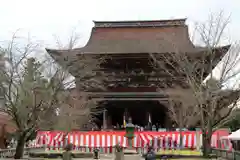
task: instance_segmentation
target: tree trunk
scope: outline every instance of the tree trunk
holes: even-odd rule
[[[180,151],[181,150],[184,148],[183,145],[183,133],[182,135],[183,131],[183,128],[181,126],[179,131],[180,133],[180,145],[179,143],[180,147]]]
[[[184,117],[181,109],[180,108],[179,115],[180,113],[179,121],[179,125],[180,131],[179,129],[180,137],[180,150],[182,150],[184,148],[183,143],[183,128],[185,124],[183,123],[183,119]]]
[[[64,133],[63,138],[63,142],[64,146],[63,144],[64,148],[68,145],[68,140],[69,142],[68,138],[70,138],[68,136],[69,132],[65,132],[67,133]]]
[[[203,156],[207,158],[208,157],[210,156],[211,152],[211,133],[208,132],[208,133],[205,131],[203,131],[202,136],[202,141],[203,147],[202,145],[203,149],[202,147]]]
[[[25,142],[26,134],[21,134],[18,139],[17,143],[16,152],[14,156],[15,159],[21,159],[23,156]]]
[[[207,113],[206,108],[205,106],[202,110],[201,108],[201,121],[202,137],[202,148],[203,156],[207,158],[210,156],[211,152],[211,145],[212,129],[212,118],[214,117],[210,117],[208,111]]]
[[[0,142],[0,149],[6,149],[7,148],[6,141],[6,128],[5,130],[6,125],[4,125],[6,124],[2,125],[0,131],[1,129]]]

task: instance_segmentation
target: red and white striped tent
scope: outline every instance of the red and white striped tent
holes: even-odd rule
[[[51,149],[58,149],[63,147],[67,143],[72,143],[75,149],[84,148],[95,148],[93,147],[107,148],[115,146],[118,142],[122,147],[127,147],[128,143],[126,137],[124,137],[125,133],[124,131],[113,131],[109,132],[103,131],[99,131],[83,132],[79,131],[71,132],[67,134],[63,132],[55,131],[39,131],[37,136],[37,140],[34,146],[45,146]],[[138,148],[142,148],[151,145],[155,148],[168,149],[174,149],[179,147],[180,137],[180,133],[175,131],[173,132],[150,132],[144,131],[146,132],[135,132],[135,136],[133,140],[133,147]],[[182,131],[183,137],[183,144],[185,148],[189,148],[193,149],[196,148],[196,131]],[[217,141],[221,135],[226,135],[225,131],[221,131],[221,133],[224,132],[224,134],[214,133],[212,139],[212,147],[218,147]]]

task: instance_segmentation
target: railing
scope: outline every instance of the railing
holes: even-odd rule
[[[219,157],[229,160],[240,160],[240,152],[238,151],[232,151],[221,149],[212,149],[213,154],[216,154],[217,157]]]
[[[218,157],[220,157],[229,160],[240,160],[240,152],[238,151],[232,151],[221,149],[212,148],[212,153]],[[9,158],[13,157],[16,151],[16,149],[15,148],[11,148],[9,149],[4,149],[0,150],[0,158]],[[30,152],[45,152],[45,148],[43,147],[31,148],[33,147],[26,147],[24,150],[24,155],[28,156]],[[103,150],[109,150],[108,153],[113,153],[114,147],[105,147],[103,148],[99,148],[100,153],[107,153]],[[81,147],[75,150],[78,151],[83,152],[90,153],[88,152],[93,152],[93,148],[85,148]],[[142,147],[137,147],[136,150],[139,154],[143,154],[146,153],[147,149],[148,148]],[[166,150],[166,153],[169,154],[177,154],[179,150],[177,149],[173,150]],[[163,154],[165,150],[161,148],[155,148],[155,151],[158,152],[162,150],[163,152]],[[197,156],[201,156],[199,155],[194,155]],[[182,154],[180,153],[179,153],[180,155]],[[61,150],[60,147],[59,149]]]
[[[1,149],[0,152],[0,158],[9,158],[13,157],[16,151],[16,150],[15,148],[11,148],[9,149]],[[28,152],[37,151],[44,151],[44,148],[42,147],[37,147],[33,148],[31,147],[27,147],[25,148],[24,149],[24,155],[28,155],[30,153]]]

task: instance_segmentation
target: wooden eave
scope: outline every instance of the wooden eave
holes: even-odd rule
[[[95,26],[92,30],[91,36],[86,46],[79,48],[68,50],[62,50],[46,49],[47,52],[58,62],[62,65],[72,65],[73,63],[67,57],[75,57],[76,63],[77,65],[77,59],[81,57],[82,55],[87,56],[92,56],[96,57],[103,56],[115,58],[124,58],[130,57],[134,58],[143,57],[141,58],[147,57],[149,53],[156,54],[185,54],[188,56],[193,57],[197,59],[209,53],[215,53],[214,65],[215,67],[229,49],[230,45],[225,46],[216,48],[206,48],[194,46],[189,37],[188,31],[188,27],[185,23],[185,19],[178,19],[174,20],[167,20],[145,21],[120,21],[112,22],[101,21],[95,22]]]

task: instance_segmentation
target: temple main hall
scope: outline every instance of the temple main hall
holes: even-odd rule
[[[203,53],[207,51],[207,48],[195,46],[191,41],[189,37],[188,25],[186,25],[186,19],[174,19],[170,20],[133,21],[94,21],[94,26],[89,40],[85,47],[68,50],[61,50],[47,49],[47,51],[60,65],[64,66],[68,65],[75,66],[75,69],[67,69],[76,78],[76,89],[80,88],[78,83],[81,76],[77,70],[81,70],[81,57],[90,57],[95,60],[92,63],[100,61],[100,66],[97,70],[103,72],[105,76],[102,82],[104,89],[96,89],[92,88],[85,91],[90,98],[98,101],[98,108],[102,108],[102,113],[98,115],[96,123],[106,129],[115,126],[123,126],[130,116],[135,125],[144,126],[150,124],[157,124],[162,128],[171,128],[173,124],[168,114],[168,104],[169,96],[175,96],[187,99],[184,95],[188,88],[184,75],[180,75],[173,70],[174,77],[169,76],[166,72],[166,68],[171,71],[171,67],[166,64],[163,60],[158,60],[163,64],[165,68],[156,68],[150,54],[162,55],[173,54],[177,51],[181,52],[193,57],[197,60]],[[228,47],[224,46],[214,49],[218,56],[213,60],[216,65],[228,50]],[[79,57],[79,61],[71,61],[72,57]],[[64,62],[61,60],[64,56]],[[105,59],[102,61],[99,59]]]

